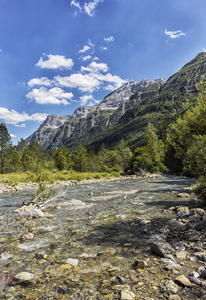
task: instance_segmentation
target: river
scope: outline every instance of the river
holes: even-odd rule
[[[170,216],[162,211],[182,200],[177,198],[177,194],[185,191],[194,181],[188,178],[168,177],[160,177],[152,179],[128,178],[101,182],[80,184],[62,188],[66,189],[63,198],[51,208],[45,211],[50,217],[34,219],[23,219],[18,217],[15,211],[22,203],[24,199],[30,199],[31,190],[18,193],[0,195],[0,214],[1,218],[0,223],[1,232],[0,239],[0,275],[10,274],[14,275],[22,271],[31,273],[35,276],[31,283],[20,285],[8,285],[0,279],[0,287],[1,299],[90,299],[123,299],[124,292],[131,296],[135,294],[138,299],[165,299],[158,289],[159,281],[164,280],[165,274],[155,266],[157,258],[154,258],[152,267],[141,272],[136,269],[134,264],[137,259],[142,259],[151,264],[151,252],[147,242],[151,234],[157,232]],[[22,240],[21,236],[31,231],[35,236],[30,240]]]

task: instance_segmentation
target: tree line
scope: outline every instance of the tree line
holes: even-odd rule
[[[156,128],[149,122],[144,133],[144,145],[140,147],[136,147],[133,153],[123,138],[113,149],[107,149],[102,145],[97,154],[93,151],[88,151],[84,146],[80,145],[72,152],[62,146],[55,150],[51,148],[48,153],[45,153],[37,142],[33,140],[28,146],[22,138],[16,147],[11,144],[11,138],[5,124],[0,124],[0,173],[23,172],[28,171],[37,172],[41,169],[54,170],[73,170],[77,172],[109,172],[107,173],[118,172],[124,174],[133,174],[142,170],[153,172],[168,172],[174,174],[179,174],[198,178],[197,192],[206,199],[206,100],[206,82],[204,81],[197,85],[199,93],[194,102],[188,101],[185,106],[185,112],[173,123],[169,125],[165,135],[160,137]]]

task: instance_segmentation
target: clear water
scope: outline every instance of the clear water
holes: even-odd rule
[[[129,276],[135,272],[133,266],[135,259],[142,251],[147,257],[147,241],[149,234],[142,233],[146,222],[148,225],[148,230],[154,232],[170,217],[161,212],[165,209],[178,203],[177,193],[184,192],[194,181],[190,179],[175,178],[139,179],[127,179],[78,185],[68,187],[64,196],[54,207],[45,212],[54,217],[28,220],[24,219],[18,220],[15,211],[22,203],[25,198],[29,199],[30,193],[0,195],[0,216],[5,217],[0,223],[1,232],[0,237],[0,274],[16,274],[23,271],[31,272],[35,275],[35,279],[31,284],[10,286],[0,283],[1,299],[109,299],[119,299],[120,292],[115,290],[111,283],[113,276],[123,276],[128,280],[128,284],[132,286]],[[34,232],[33,240],[22,241],[21,236],[28,232]],[[65,263],[68,258],[78,259],[78,266],[72,266]],[[76,204],[75,199],[83,201]],[[149,290],[145,292],[150,296]]]

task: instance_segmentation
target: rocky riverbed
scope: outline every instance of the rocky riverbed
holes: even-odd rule
[[[67,186],[61,185],[65,190],[63,197],[42,212],[42,215],[21,215],[18,211],[24,199],[30,197],[26,190],[13,193],[6,192],[1,195],[0,200],[1,211],[0,216],[1,235],[0,240],[0,287],[1,299],[118,299],[126,300],[135,299],[206,299],[206,237],[205,233],[206,219],[206,212],[201,202],[192,195],[190,186],[194,181],[186,178],[166,177],[140,179],[136,178],[118,179],[114,181],[90,182],[79,185],[72,183]]]

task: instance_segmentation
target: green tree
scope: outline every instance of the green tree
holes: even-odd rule
[[[35,140],[31,142],[24,150],[21,161],[22,161],[22,166],[24,171],[27,171],[40,172],[38,171],[46,167],[46,157],[40,145]]]
[[[70,166],[70,152],[63,146],[62,146],[58,148],[55,154],[54,158],[56,167],[60,170],[68,170]],[[50,154],[52,154],[51,151]]]
[[[1,173],[5,173],[5,164],[7,156],[11,143],[11,137],[9,133],[8,132],[6,125],[3,123],[1,123],[0,126],[0,159],[1,169]]]
[[[131,163],[132,153],[130,149],[127,145],[124,139],[123,139],[116,145],[115,150],[117,151],[117,155],[119,158],[119,162],[118,162],[121,168],[122,168],[123,174],[127,174],[126,173]]]
[[[88,155],[86,148],[81,145],[79,145],[76,150],[72,153],[72,167],[75,171],[80,172],[85,172],[87,171]]]

